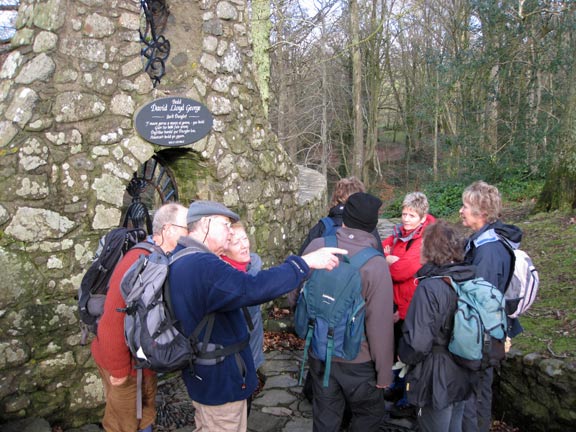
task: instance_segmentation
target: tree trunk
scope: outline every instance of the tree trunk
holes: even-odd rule
[[[560,138],[557,151],[552,167],[547,176],[546,181],[534,211],[544,211],[576,209],[576,85],[576,65],[572,57],[566,66],[567,73],[565,83],[566,95],[563,114],[560,121]],[[576,35],[571,32],[566,38],[572,48],[569,52],[573,52],[576,47]]]
[[[439,117],[440,103],[439,90],[439,76],[438,65],[435,70],[435,80],[436,84],[435,93],[434,123],[433,151],[433,176],[435,182],[438,181],[438,151]]]
[[[325,178],[327,178],[328,166],[330,165],[329,156],[328,127],[328,104],[329,94],[328,96],[329,86],[327,76],[327,61],[323,58],[321,61],[321,82],[322,91],[321,96],[322,100],[321,113],[322,111],[320,129],[321,151],[322,155],[321,160],[321,171]],[[323,15],[321,20],[322,36],[323,41],[326,30],[325,27],[325,20]],[[322,48],[323,56],[324,58],[324,45]]]
[[[555,210],[572,210],[576,209],[576,173],[569,167],[567,163],[561,163],[564,161],[560,161],[548,175],[544,186],[534,210],[535,213],[543,211],[547,212]],[[572,158],[576,155],[575,149],[572,149]]]
[[[384,71],[381,66],[381,54],[382,46],[385,42],[383,31],[383,27],[379,19],[385,20],[384,11],[384,4],[379,0],[372,0],[370,14],[370,24],[369,28],[370,36],[364,47],[365,53],[365,71],[366,103],[367,115],[365,153],[365,161],[363,169],[363,177],[366,185],[369,189],[371,184],[376,182],[378,178],[382,177],[378,152],[378,128],[380,119],[379,110],[382,84]],[[381,10],[381,18],[377,13]]]
[[[268,116],[269,89],[270,71],[270,57],[269,59],[271,22],[270,17],[270,0],[252,0],[252,33],[254,53],[254,59],[257,69],[256,76],[260,93],[262,100],[265,115]]]
[[[353,153],[352,175],[362,178],[364,162],[364,144],[363,129],[362,106],[362,78],[360,45],[359,13],[357,0],[350,0],[350,27],[352,42],[352,63],[353,85],[353,122],[354,126]]]

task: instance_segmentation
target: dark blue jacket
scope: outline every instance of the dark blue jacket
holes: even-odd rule
[[[171,296],[175,317],[179,322],[184,333],[190,335],[205,315],[215,312],[215,322],[210,342],[226,346],[248,339],[248,329],[241,308],[269,301],[298,287],[308,276],[310,269],[301,257],[291,256],[282,264],[253,276],[235,269],[210,251],[203,245],[189,238],[182,238],[174,251],[174,253],[188,245],[206,250],[180,258],[171,266],[169,278]],[[205,405],[217,405],[247,399],[257,387],[257,379],[249,345],[240,353],[242,363],[233,355],[227,356],[223,361],[213,366],[195,365],[193,373],[189,368],[184,369],[182,375],[191,399]]]
[[[520,244],[522,237],[522,231],[517,227],[513,225],[503,224],[500,220],[491,224],[487,224],[469,238],[466,247],[465,261],[476,266],[476,273],[477,277],[481,277],[490,282],[504,294],[508,283],[513,273],[513,255],[496,235],[496,234],[505,238],[512,244]],[[523,329],[518,319],[509,319],[507,332],[508,336],[513,337],[521,333]]]

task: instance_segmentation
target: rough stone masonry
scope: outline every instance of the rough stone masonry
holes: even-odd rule
[[[174,95],[192,98],[206,105],[214,116],[214,126],[208,135],[169,159],[183,203],[196,199],[216,199],[236,209],[247,222],[255,246],[269,264],[296,250],[307,229],[324,211],[326,188],[324,180],[316,192],[304,195],[299,192],[298,170],[271,132],[263,112],[254,74],[249,23],[245,0],[169,0],[170,13],[164,34],[172,43],[164,77],[155,89],[143,66],[139,30],[144,24],[139,0],[22,0],[11,49],[0,70],[0,311],[0,422],[35,415],[74,426],[98,419],[103,402],[103,391],[88,348],[80,345],[75,295],[81,278],[92,258],[98,240],[105,231],[119,224],[125,207],[126,186],[137,169],[155,154],[165,152],[138,137],[132,121],[138,108],[156,98]]]

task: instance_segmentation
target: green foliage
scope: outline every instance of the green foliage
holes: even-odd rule
[[[465,188],[474,181],[481,179],[479,178],[474,178],[464,181],[445,181],[428,184],[420,189],[427,196],[430,206],[430,213],[437,217],[445,218],[456,215],[462,205],[461,196]],[[535,200],[539,195],[543,185],[543,180],[528,180],[518,175],[513,177],[508,177],[501,181],[493,183],[498,187],[504,201],[510,201],[515,202]],[[408,193],[412,190],[398,189],[394,197],[390,202],[386,204],[383,213],[383,217],[399,217],[402,209],[402,202],[406,193]],[[484,180],[491,182],[489,178]]]
[[[400,217],[402,208],[402,202],[405,195],[395,195],[392,200],[384,203],[382,210],[382,215],[386,218],[395,218]]]
[[[430,213],[437,217],[445,217],[457,212],[461,206],[461,196],[466,184],[458,182],[439,182],[426,185],[421,191],[427,196],[430,206]],[[405,194],[411,191],[399,190],[392,201],[387,204],[383,213],[384,217],[399,217],[402,210],[402,204]]]
[[[505,179],[497,185],[501,194],[506,201],[514,201],[518,202],[528,200],[537,199],[541,191],[544,184],[544,181],[540,179],[536,180],[528,180],[517,177]]]
[[[423,191],[427,196],[430,206],[430,213],[437,217],[444,217],[454,213],[457,213],[462,205],[461,197],[464,189],[467,185],[459,182],[438,182],[425,187]]]

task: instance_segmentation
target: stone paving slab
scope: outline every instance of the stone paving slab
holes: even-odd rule
[[[267,432],[312,431],[312,405],[301,395],[302,387],[298,385],[298,379],[302,357],[302,352],[296,351],[274,351],[265,354],[265,361],[261,369],[266,376],[266,382],[263,389],[253,401],[251,413],[248,420],[248,427],[250,431],[258,432],[263,431]]]
[[[263,369],[266,374],[266,382],[263,389],[252,402],[251,412],[248,421],[248,432],[312,432],[312,407],[302,394],[302,387],[298,385],[299,367],[302,357],[302,351],[273,351],[265,354],[265,361]],[[190,410],[193,410],[180,376],[176,375],[159,386],[159,393],[166,393],[164,403],[170,406],[171,415],[177,416],[179,420],[190,418],[189,424],[168,426],[163,427],[159,425],[153,430],[163,432],[194,432],[194,426]],[[8,432],[50,432],[51,428],[44,419],[28,419],[1,426],[0,430]],[[380,431],[391,432],[403,432],[415,430],[413,422],[406,420],[389,420],[382,425]],[[80,428],[68,430],[65,432],[98,432],[103,430],[97,425],[86,425]],[[159,412],[163,409],[159,407]]]

